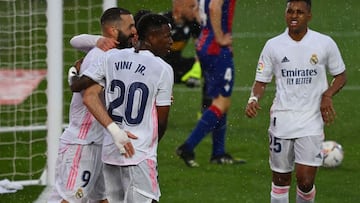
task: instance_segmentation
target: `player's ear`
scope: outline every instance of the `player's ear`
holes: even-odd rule
[[[117,33],[118,31],[115,26],[105,26],[104,29],[106,34],[110,35],[117,38],[116,35],[117,37]]]

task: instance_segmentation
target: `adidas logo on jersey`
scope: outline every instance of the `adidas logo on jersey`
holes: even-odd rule
[[[281,63],[290,62],[288,58],[286,56],[282,59]]]

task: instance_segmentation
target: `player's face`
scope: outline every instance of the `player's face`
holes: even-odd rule
[[[117,40],[119,43],[118,48],[125,48],[132,47],[133,41],[133,39],[137,32],[135,27],[135,23],[132,15],[122,15],[121,17],[122,21],[118,29],[117,28],[118,33],[117,36]]]
[[[183,0],[181,8],[181,13],[183,20],[188,21],[192,21],[196,19],[196,17],[198,10],[198,4],[197,0]]]
[[[156,30],[156,33],[154,30],[153,37],[153,41],[151,42],[152,46],[152,50],[154,54],[158,56],[163,57],[170,53],[170,48],[173,42],[171,35],[171,26],[169,25],[162,25],[161,29]]]
[[[292,1],[294,2],[289,2],[285,11],[285,15],[286,21],[289,31],[290,36],[297,35],[301,35],[301,36],[305,35],[306,31],[307,31],[308,23],[311,19],[312,15],[310,9],[304,1]]]

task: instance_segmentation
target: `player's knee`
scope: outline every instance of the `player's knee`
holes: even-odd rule
[[[298,182],[298,186],[297,184],[298,190],[300,190],[305,193],[307,193],[311,191],[314,187],[313,182],[308,181],[307,183],[306,181],[301,183]]]
[[[312,178],[308,178],[304,177],[305,178],[299,178],[298,176],[297,181],[297,187],[302,191],[306,193],[312,190],[313,189],[314,181]]]
[[[289,185],[291,184],[291,180],[292,178],[291,173],[281,173],[273,172],[273,175],[272,180],[275,185]]]

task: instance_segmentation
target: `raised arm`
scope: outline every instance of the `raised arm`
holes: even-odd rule
[[[70,41],[71,46],[76,49],[87,53],[88,52],[93,48],[95,47],[97,42],[102,36],[98,35],[83,34],[79,34],[81,35],[74,36]]]
[[[104,51],[114,48],[120,43],[114,39],[108,37],[104,37],[99,35],[81,34],[81,35],[74,36],[70,41],[70,43],[72,47],[78,50],[86,52],[86,53],[96,46]]]

